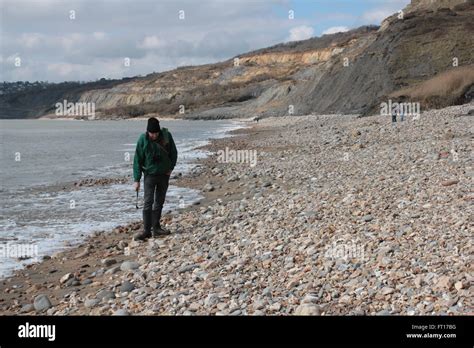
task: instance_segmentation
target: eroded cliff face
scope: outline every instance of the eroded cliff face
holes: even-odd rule
[[[408,12],[418,11],[437,10],[442,8],[446,8],[453,9],[460,4],[464,4],[469,2],[469,0],[434,0],[436,1],[430,0],[412,0],[410,4],[406,7],[405,11]]]
[[[306,82],[314,82],[317,75],[321,75],[335,65],[343,66],[345,60],[349,61],[362,53],[376,37],[376,28],[364,28],[347,33],[340,33],[331,39],[325,38],[328,44],[322,47],[317,39],[302,50],[281,46],[277,46],[256,52],[251,52],[221,63],[194,67],[185,67],[165,73],[151,75],[145,78],[119,85],[107,90],[91,90],[80,95],[80,102],[94,102],[98,111],[103,113],[102,117],[131,110],[135,107],[144,107],[147,112],[169,116],[177,113],[181,104],[186,108],[185,117],[202,117],[210,109],[218,113],[215,117],[241,117],[246,115],[231,111],[243,107],[242,113],[264,113],[286,103],[287,93],[295,85]]]
[[[171,71],[130,79],[126,81],[115,81],[99,85],[93,83],[50,93],[43,91],[36,96],[27,95],[0,97],[0,105],[20,113],[36,110],[33,116],[52,112],[55,101],[66,99],[73,101],[95,103],[97,118],[123,118],[149,115],[197,118],[217,118],[320,113],[371,113],[379,103],[395,93],[429,80],[444,72],[454,69],[453,60],[457,59],[458,65],[469,70],[473,67],[474,6],[473,1],[450,0],[434,1],[414,0],[404,11],[404,18],[400,19],[396,14],[388,18],[381,27],[363,27],[351,31],[302,41],[283,44],[243,54],[221,63],[179,68]],[[441,105],[432,102],[437,96],[417,96],[425,108],[463,101],[462,96],[473,82],[463,77],[462,86],[451,89],[460,95],[443,97]],[[456,85],[461,82],[456,80],[458,73],[447,79]],[[178,113],[184,107],[185,113]]]

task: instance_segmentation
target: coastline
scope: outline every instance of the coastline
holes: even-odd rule
[[[131,167],[124,172],[125,167],[119,172],[102,173],[98,171],[92,174],[78,177],[73,182],[69,179],[46,182],[29,187],[20,188],[28,193],[28,197],[45,196],[55,200],[64,199],[65,195],[77,195],[75,199],[85,199],[90,202],[95,200],[93,196],[105,197],[116,197],[116,201],[109,198],[110,204],[127,204],[127,209],[116,211],[116,215],[109,215],[104,211],[104,218],[90,219],[91,223],[83,228],[81,220],[71,221],[66,221],[69,232],[63,231],[60,222],[58,227],[58,234],[63,234],[63,238],[56,237],[50,240],[55,245],[28,237],[28,230],[19,230],[13,231],[7,236],[3,235],[5,241],[11,240],[12,244],[4,244],[2,248],[2,254],[9,255],[9,249],[15,256],[15,249],[19,244],[24,250],[27,246],[32,249],[37,248],[35,253],[26,252],[14,262],[15,257],[3,264],[0,274],[0,280],[9,277],[12,272],[27,265],[37,263],[42,257],[80,245],[81,241],[87,236],[95,231],[105,232],[112,229],[120,224],[131,222],[138,216],[123,198],[129,194],[131,199],[134,192],[130,189],[134,183],[130,175]],[[209,125],[211,132],[207,132],[200,141],[191,141],[182,144],[178,142],[178,149],[181,149],[181,159],[170,179],[170,188],[168,192],[168,205],[164,207],[168,212],[178,208],[178,204],[182,206],[192,204],[197,200],[201,199],[200,190],[187,189],[178,185],[177,180],[188,173],[193,171],[198,158],[207,156],[206,152],[199,149],[203,144],[208,144],[212,138],[227,137],[229,131],[246,127],[242,122],[233,121],[223,124]],[[5,211],[5,216],[10,216],[10,212]],[[25,237],[20,243],[20,235]],[[44,207],[47,215],[48,208]],[[69,229],[74,228],[74,233]],[[14,210],[11,214],[17,214]],[[42,242],[41,246],[36,242]],[[88,191],[89,197],[85,196]],[[142,197],[143,192],[139,192]]]
[[[92,235],[79,247],[62,252],[38,264],[33,265],[0,282],[1,314],[101,315],[214,314],[218,315],[267,314],[355,315],[472,314],[472,299],[469,295],[472,267],[467,263],[473,247],[469,245],[469,204],[474,198],[470,191],[472,164],[469,159],[469,121],[465,111],[473,106],[462,106],[426,112],[417,123],[407,121],[393,126],[386,117],[375,116],[358,119],[352,116],[309,116],[266,118],[248,128],[231,131],[235,136],[211,140],[204,148],[214,154],[199,162],[199,170],[177,179],[177,186],[204,189],[205,198],[197,204],[164,216],[164,220],[173,235],[144,242],[132,242],[131,237],[140,228],[141,222],[137,221],[105,233]],[[258,164],[253,168],[246,163],[219,163],[215,152],[226,147],[237,150],[258,150]],[[346,249],[354,245],[350,257],[335,257],[326,251],[341,239]],[[46,295],[53,305],[43,311],[34,310],[33,301],[40,294]],[[449,152],[454,147],[460,157],[454,162]],[[432,233],[439,233],[437,245],[431,243]]]

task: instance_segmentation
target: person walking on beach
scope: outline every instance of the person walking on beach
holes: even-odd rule
[[[392,124],[396,123],[397,121],[397,114],[394,109],[393,111],[392,109],[391,113],[392,119]]]
[[[172,136],[167,128],[160,128],[160,124],[158,119],[153,117],[148,119],[147,128],[146,132],[139,137],[136,148],[133,166],[134,188],[138,195],[142,173],[144,174],[144,187],[143,230],[134,236],[134,240],[144,240],[150,237],[157,237],[161,235],[167,235],[171,232],[162,228],[160,222],[163,207],[169,183],[170,176],[176,164],[178,153]]]

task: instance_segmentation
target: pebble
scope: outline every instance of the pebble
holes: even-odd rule
[[[114,274],[120,271],[121,270],[121,266],[115,266],[111,268],[106,271],[105,272],[106,275],[109,275]]]
[[[21,307],[20,313],[24,313],[33,312],[31,311],[35,310],[35,306],[32,304],[26,304]]]
[[[396,290],[390,287],[384,287],[381,291],[382,295],[386,295],[391,294]]]
[[[119,309],[117,310],[112,314],[115,316],[129,316],[130,314],[127,310],[123,309]]]
[[[372,215],[365,215],[363,218],[363,219],[365,222],[369,222],[373,220],[373,219]]]
[[[305,303],[300,305],[296,308],[294,315],[304,316],[318,316],[321,314],[319,306],[318,306],[314,304]]]
[[[204,191],[206,192],[210,192],[214,191],[215,187],[214,189],[213,185],[209,184],[206,184],[203,188]]]
[[[135,289],[135,285],[132,283],[128,281],[126,281],[122,283],[119,289],[121,293],[122,292],[129,292]]]
[[[116,297],[114,292],[109,290],[102,290],[97,293],[96,298],[100,300],[104,300],[115,299],[115,297]]]
[[[459,183],[459,180],[453,179],[451,180],[447,180],[442,182],[441,185],[444,186],[451,186],[456,184]]]
[[[438,280],[436,284],[436,288],[441,289],[448,290],[452,287],[453,283],[450,277],[448,276],[441,276]]]
[[[85,248],[82,252],[78,253],[75,257],[76,259],[83,258],[89,255],[90,253],[90,248],[86,247],[88,248]]]
[[[121,264],[120,268],[123,272],[128,271],[134,270],[139,268],[139,264],[137,262],[131,261],[125,261]]]
[[[87,308],[92,308],[97,306],[100,302],[100,300],[98,299],[86,299],[84,302],[84,306]]]
[[[108,267],[118,262],[116,260],[111,258],[106,258],[108,259],[104,259],[100,262],[106,267]]]
[[[215,306],[219,301],[219,296],[216,294],[209,294],[204,301],[204,306],[208,308],[211,307]]]
[[[71,279],[75,277],[74,276],[72,273],[68,273],[66,274],[60,278],[60,284],[64,284],[65,283]]]
[[[52,307],[52,305],[47,295],[42,294],[37,296],[36,296],[34,300],[34,309],[38,312],[42,312]]]

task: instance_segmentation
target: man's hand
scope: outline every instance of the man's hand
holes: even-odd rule
[[[137,193],[139,191],[140,187],[140,182],[134,182],[134,189]]]

